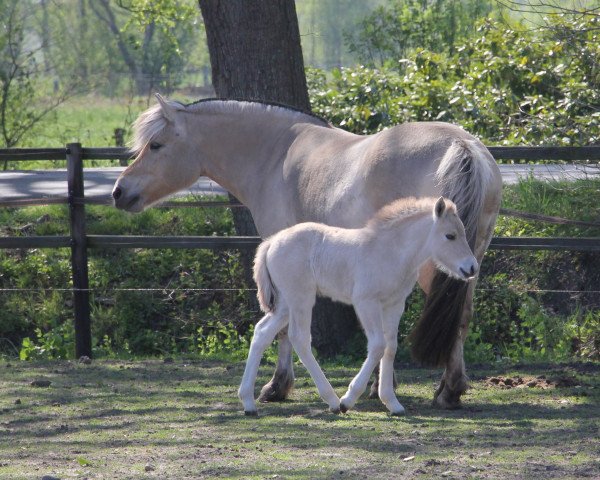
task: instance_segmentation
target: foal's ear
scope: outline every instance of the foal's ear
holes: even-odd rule
[[[169,122],[173,123],[174,121],[175,113],[176,109],[171,105],[157,92],[155,95],[161,107],[164,118]]]
[[[443,214],[446,208],[444,197],[439,197],[439,198],[436,202],[434,208],[434,213],[436,218],[440,218]]]

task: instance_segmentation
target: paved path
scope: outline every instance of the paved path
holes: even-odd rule
[[[67,197],[66,170],[56,170],[16,171],[0,172],[0,200],[19,200],[30,198]],[[572,180],[600,175],[600,170],[596,167],[584,167],[577,165],[500,165],[504,182],[509,184],[516,183],[518,179],[532,175],[538,179]],[[94,168],[84,169],[85,196],[89,198],[109,202],[113,186],[123,167],[114,167],[110,168]],[[182,196],[190,193],[196,195],[221,195],[227,193],[222,187],[213,181],[205,177],[201,177],[189,190],[179,192],[176,196]]]
[[[54,170],[15,171],[0,172],[0,200],[18,200],[28,198],[67,197],[67,173],[65,169],[56,169]],[[94,168],[84,169],[84,190],[86,198],[110,201],[110,197],[114,183],[124,168],[119,166],[109,168]],[[201,177],[189,190],[178,192],[179,197],[190,193],[197,195],[221,195],[227,193],[222,187],[213,181],[205,177]]]

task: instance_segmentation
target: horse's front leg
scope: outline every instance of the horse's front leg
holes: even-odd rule
[[[468,327],[473,311],[473,296],[475,285],[474,281],[469,284],[466,296],[459,329],[459,336],[456,340],[454,345],[439,386],[434,395],[434,405],[446,409],[454,409],[461,408],[461,397],[468,387],[468,378],[466,373],[463,355],[463,346],[468,334]]]
[[[292,346],[288,336],[288,328],[284,327],[278,334],[278,361],[276,369],[272,378],[262,389],[259,398],[259,402],[273,402],[285,400],[288,396],[294,385],[294,375],[292,357]]]

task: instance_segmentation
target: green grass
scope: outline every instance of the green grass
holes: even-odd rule
[[[135,361],[95,361],[90,365],[64,361],[0,363],[0,479],[26,479],[52,475],[62,478],[258,478],[533,478],[579,478],[600,476],[598,428],[600,415],[599,364],[579,364],[469,368],[473,381],[461,411],[441,411],[431,407],[431,395],[441,372],[397,366],[399,400],[407,407],[407,417],[391,418],[378,400],[361,399],[354,410],[339,416],[329,413],[302,366],[297,366],[297,384],[290,400],[279,404],[259,404],[259,418],[245,417],[235,394],[244,368],[241,363],[178,359],[171,364],[157,360]],[[493,375],[535,376],[543,374],[550,378],[571,378],[573,386],[565,388],[500,388],[484,380]],[[329,364],[323,366],[338,394],[342,394],[359,365]],[[260,369],[259,385],[267,381],[274,368],[270,364]],[[36,388],[29,384],[40,377],[51,381],[49,388]]]

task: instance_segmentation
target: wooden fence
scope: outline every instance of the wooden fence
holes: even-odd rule
[[[8,149],[0,150],[0,161],[51,160],[66,160],[68,194],[66,198],[37,199],[21,201],[0,201],[0,207],[8,207],[53,204],[68,204],[70,212],[70,236],[0,237],[0,249],[27,248],[53,248],[66,247],[71,249],[72,282],[76,344],[76,357],[91,356],[92,351],[91,338],[87,251],[90,248],[189,248],[212,249],[254,249],[261,242],[258,237],[146,236],[116,235],[87,235],[85,224],[85,204],[94,203],[84,196],[83,160],[127,160],[130,156],[125,148],[83,148],[79,143],[71,143],[64,148]],[[497,160],[563,160],[570,161],[581,160],[600,161],[600,146],[584,147],[489,147],[490,151]],[[521,237],[494,237],[490,245],[491,249],[600,251],[600,238],[543,238]],[[169,202],[167,206],[234,206],[227,202],[204,201],[200,202]],[[504,211],[501,213],[532,218],[532,214],[522,214],[518,212]],[[589,224],[586,222],[568,221],[556,218],[557,223]],[[533,215],[538,220],[552,220],[552,218]]]

